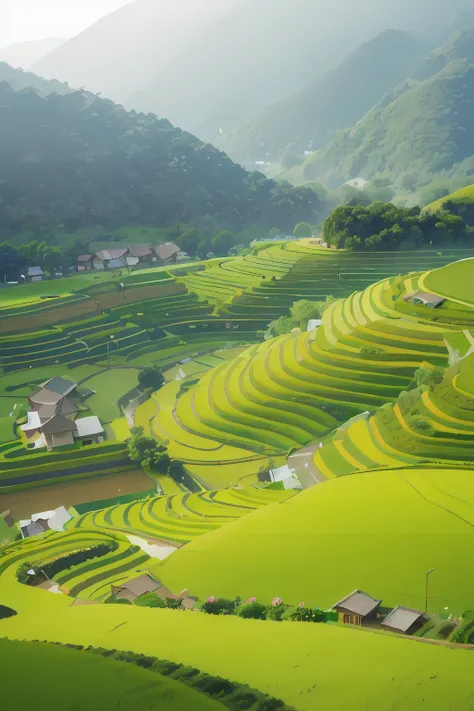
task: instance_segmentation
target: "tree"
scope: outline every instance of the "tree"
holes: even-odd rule
[[[226,256],[234,244],[236,244],[236,240],[234,236],[231,232],[227,230],[223,230],[213,237],[212,242],[212,248],[215,254],[219,256]]]
[[[160,473],[166,473],[170,464],[170,460],[165,447],[161,445],[156,438],[145,435],[143,427],[137,427],[132,430],[132,436],[128,444],[128,453],[131,461],[138,462],[141,466],[153,469]]]
[[[0,244],[0,279],[2,280],[11,281],[18,280],[21,272],[27,265],[27,261],[14,246],[6,242]]]
[[[187,476],[187,473],[185,469],[183,464],[178,461],[174,460],[169,463],[167,472],[170,477],[175,481],[179,483],[183,483]]]
[[[196,255],[201,238],[201,234],[198,229],[194,228],[190,228],[184,232],[177,238],[175,239],[175,243],[185,252],[192,256]]]
[[[299,238],[310,237],[312,236],[312,226],[305,222],[299,222],[295,227],[293,232],[294,236]]]
[[[155,391],[160,389],[164,385],[165,380],[158,365],[156,364],[151,364],[141,369],[138,375],[138,379],[141,389],[151,388]]]

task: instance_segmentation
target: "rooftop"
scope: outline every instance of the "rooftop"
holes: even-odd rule
[[[180,251],[180,248],[170,242],[159,245],[154,249],[159,258],[163,260],[169,259]]]
[[[160,585],[157,581],[147,574],[144,574],[117,587],[119,593],[121,591],[126,591],[130,593],[135,597],[139,597],[144,594],[155,591]]]
[[[57,376],[42,384],[45,389],[64,396],[68,395],[71,392],[77,387],[77,383],[67,379]]]
[[[82,418],[76,420],[74,424],[77,429],[76,436],[81,437],[91,437],[101,435],[104,431],[100,421],[97,416],[92,416],[88,417]]]
[[[78,256],[77,259],[78,262],[87,262],[91,260],[94,256],[93,254],[84,254]]]
[[[125,248],[121,248],[105,250],[101,250],[97,252],[95,256],[100,260],[106,261],[114,259],[119,259],[127,253],[128,249],[126,246]]]
[[[61,433],[70,432],[76,432],[76,423],[66,417],[62,415],[56,415],[42,425],[42,433],[45,435],[57,435]]]
[[[58,403],[64,396],[49,390],[43,387],[40,391],[34,394],[29,397],[30,402],[37,405],[49,405]]]
[[[382,627],[387,627],[391,629],[405,633],[419,620],[424,617],[424,613],[418,610],[401,606],[397,606],[385,619],[382,623]]]
[[[129,250],[130,254],[134,257],[143,257],[148,256],[152,254],[152,250],[149,244],[139,244],[135,245],[130,245]]]
[[[376,600],[364,592],[359,590],[356,590],[335,604],[331,609],[335,609],[350,612],[365,617],[376,609],[380,604],[382,600]]]

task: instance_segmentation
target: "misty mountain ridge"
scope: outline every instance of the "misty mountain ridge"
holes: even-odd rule
[[[363,44],[336,68],[298,92],[294,93],[280,103],[269,106],[228,139],[223,145],[231,157],[248,165],[254,164],[256,160],[276,161],[280,159],[297,162],[297,155],[309,149],[314,150],[320,148],[333,139],[338,130],[351,126],[360,119],[384,94],[406,78],[415,69],[431,47],[428,41],[422,40],[413,34],[395,30],[386,30],[373,39]]]
[[[454,21],[459,11],[470,7],[471,0],[418,0],[415,5],[411,1],[371,0],[335,0],[331,3],[303,0],[137,0],[110,14],[35,64],[34,71],[49,78],[54,77],[68,81],[71,85],[100,93],[139,111],[152,111],[212,142],[237,129],[266,106],[315,81],[336,66],[362,43],[389,27],[429,34],[439,33],[447,22]]]
[[[65,38],[50,37],[34,41],[28,41],[16,43],[0,49],[0,62],[5,62],[15,68],[29,69],[38,61],[59,47],[67,41]]]
[[[302,166],[305,180],[319,180],[334,186],[358,176],[368,179],[382,175],[388,177],[402,190],[414,191],[440,176],[470,175],[474,167],[474,136],[472,129],[474,122],[474,29],[453,36],[449,42],[428,55],[411,77],[389,93],[353,128],[340,132],[329,146],[311,155]]]

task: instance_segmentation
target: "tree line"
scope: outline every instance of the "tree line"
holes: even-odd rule
[[[462,215],[446,210],[438,212],[422,211],[420,207],[399,207],[391,203],[375,202],[370,205],[340,205],[323,223],[323,237],[329,245],[339,248],[351,248],[355,250],[385,250],[414,249],[426,246],[444,246],[459,243],[472,242],[474,238],[474,229]]]

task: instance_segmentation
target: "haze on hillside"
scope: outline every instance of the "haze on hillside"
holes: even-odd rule
[[[34,72],[48,78],[54,78],[98,92],[133,109],[154,112],[214,143],[220,136],[241,126],[263,107],[301,88],[338,64],[361,43],[390,28],[414,31],[424,36],[438,34],[464,9],[469,8],[471,0],[403,0],[397,3],[387,0],[335,0],[329,4],[320,0],[136,0],[108,15],[34,65]]]

